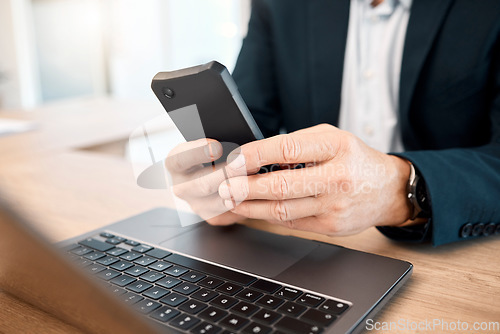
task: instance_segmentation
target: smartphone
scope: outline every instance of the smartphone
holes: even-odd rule
[[[238,91],[237,86],[226,67],[218,62],[213,61],[206,64],[170,72],[160,72],[152,79],[152,89],[155,94],[181,133],[188,142],[202,138],[211,138],[223,143],[232,143],[240,146],[246,143],[264,138],[255,121]],[[192,114],[194,109],[197,114]],[[224,152],[225,155],[230,152]]]

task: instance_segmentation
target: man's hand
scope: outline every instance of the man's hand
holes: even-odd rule
[[[205,220],[214,225],[224,225],[231,224],[245,218],[231,212],[225,207],[222,199],[217,193],[219,185],[229,176],[225,168],[227,164],[223,163],[206,167],[202,164],[211,163],[217,160],[222,156],[223,150],[221,143],[212,139],[200,139],[200,140],[184,143],[172,150],[165,161],[165,166],[171,177],[173,184],[173,191],[175,195],[184,200],[190,205],[194,212]],[[241,175],[233,173],[230,176]],[[234,171],[234,168],[228,171]]]
[[[382,153],[369,147],[356,137],[333,126],[323,124],[296,132],[249,143],[241,147],[241,155],[237,158],[244,163],[247,174],[255,174],[261,166],[276,163],[286,166],[295,166],[302,162],[307,167],[281,170],[265,174],[231,177],[228,186],[226,181],[221,183],[218,190],[226,205],[235,215],[266,220],[295,229],[312,231],[329,235],[346,235],[358,233],[369,227],[379,225],[398,225],[406,221],[410,215],[410,207],[406,197],[406,184],[409,177],[410,169],[408,162],[400,158]],[[228,221],[227,220],[210,222],[214,224],[222,224]],[[237,167],[232,175],[242,175]],[[234,201],[242,202],[234,207]]]

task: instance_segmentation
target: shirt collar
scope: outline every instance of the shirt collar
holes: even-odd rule
[[[382,15],[387,14],[391,14],[397,6],[398,4],[402,5],[405,10],[410,10],[411,6],[413,0],[385,0],[385,1],[380,4],[380,5],[375,8],[379,8],[378,10]],[[365,0],[367,4],[371,4],[371,0]]]
[[[398,0],[400,4],[405,8],[403,9],[409,10],[411,8],[412,0]]]

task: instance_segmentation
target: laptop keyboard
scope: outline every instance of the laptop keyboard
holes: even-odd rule
[[[197,260],[104,232],[92,238],[88,238],[65,248],[77,265],[81,266],[105,282],[110,290],[126,303],[132,305],[139,312],[160,323],[188,333],[210,334],[215,333],[220,334],[239,333],[260,334],[275,333],[312,334],[321,333],[344,313],[351,305],[345,302],[326,298],[298,290],[294,287],[283,285]]]

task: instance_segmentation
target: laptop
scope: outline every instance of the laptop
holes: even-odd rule
[[[167,208],[158,208],[53,245],[46,240],[0,196],[0,288],[46,311],[83,332],[96,333],[294,333],[356,333],[364,330],[366,320],[372,318],[406,281],[412,273],[412,264],[406,262],[320,242],[273,234],[243,226],[212,227],[205,223],[182,227],[176,212]]]

